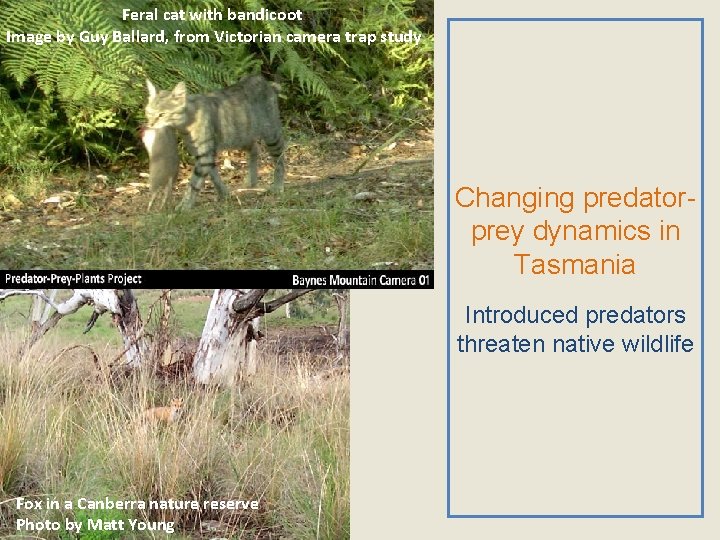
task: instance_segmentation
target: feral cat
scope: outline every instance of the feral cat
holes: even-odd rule
[[[260,76],[246,76],[233,86],[206,94],[187,94],[185,82],[178,83],[172,91],[159,90],[148,80],[149,101],[145,109],[148,127],[156,129],[169,125],[184,135],[187,147],[196,160],[188,190],[180,206],[187,208],[192,207],[203,184],[205,177],[209,175],[221,200],[229,194],[219,175],[216,165],[217,151],[224,149],[240,149],[248,152],[248,184],[254,187],[257,183],[258,141],[264,141],[270,154],[274,159],[274,172],[273,191],[282,191],[285,173],[284,154],[284,139],[275,86]]]
[[[181,413],[183,402],[182,398],[174,398],[171,402],[169,407],[156,407],[145,410],[142,416],[143,419],[154,422],[162,422],[168,424],[172,423],[178,419]]]
[[[149,156],[149,169],[151,197],[148,206],[149,211],[152,207],[155,201],[160,194],[160,209],[165,208],[171,198],[174,183],[178,175],[180,161],[175,130],[169,126],[155,129],[143,128],[142,139]]]

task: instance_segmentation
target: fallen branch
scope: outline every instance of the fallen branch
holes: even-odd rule
[[[352,174],[355,175],[359,173],[362,168],[372,159],[386,148],[399,139],[408,131],[408,128],[404,128],[390,138],[382,144],[369,153],[367,157],[356,167]]]
[[[364,171],[357,169],[352,173],[347,175],[335,174],[328,176],[328,179],[345,180],[353,180],[365,178],[369,176],[373,176],[379,173],[384,173],[393,168],[399,166],[407,166],[433,163],[433,158],[421,158],[419,159],[412,159],[397,161],[385,166],[368,169]]]

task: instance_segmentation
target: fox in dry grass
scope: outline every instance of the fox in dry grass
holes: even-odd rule
[[[170,406],[154,407],[143,412],[142,417],[143,420],[155,423],[161,423],[170,424],[174,422],[178,419],[182,412],[183,400],[182,398],[175,398],[170,401]]]

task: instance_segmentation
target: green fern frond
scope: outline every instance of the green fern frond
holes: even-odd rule
[[[427,31],[433,24],[427,22],[429,0],[406,0],[193,0],[191,7],[183,0],[123,0],[122,4],[92,0],[3,0],[0,12],[0,29],[20,34],[32,33],[56,35],[57,31],[76,35],[73,44],[51,42],[40,46],[23,43],[3,43],[0,51],[0,138],[14,141],[14,157],[0,156],[0,166],[21,156],[21,150],[29,155],[86,156],[112,157],[112,150],[128,146],[127,132],[134,132],[133,123],[142,122],[144,101],[148,98],[143,79],[150,78],[162,88],[169,88],[184,80],[192,92],[207,92],[233,83],[248,73],[282,74],[283,78],[283,116],[342,125],[351,122],[358,125],[383,116],[401,124],[406,112],[432,111],[433,87],[433,35],[424,35],[420,44],[295,43],[291,42],[234,44],[216,42],[213,31],[280,34],[331,33],[368,33],[418,31],[419,20]],[[156,7],[160,12],[212,8],[220,10],[257,11],[263,8],[273,11],[302,10],[303,21],[164,21],[122,21],[122,8],[146,12]],[[155,34],[163,31],[171,38],[168,44],[144,43],[83,43],[76,39],[81,30],[106,34],[133,30]],[[176,30],[186,33],[205,33],[211,37],[209,43],[176,43],[173,38]]]
[[[307,65],[295,50],[291,49],[284,50],[285,60],[281,66],[281,71],[287,75],[292,81],[296,81],[305,91],[317,96],[332,100],[333,96],[331,91],[326,82],[314,71]]]

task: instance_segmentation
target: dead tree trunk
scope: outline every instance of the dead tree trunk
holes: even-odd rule
[[[53,310],[53,306],[59,289],[41,290],[45,297],[34,296],[31,310],[30,335],[21,348],[23,354],[46,333],[59,322],[62,317],[58,312]]]
[[[349,290],[341,290],[333,293],[334,298],[338,307],[339,317],[337,337],[337,356],[336,363],[341,363],[346,361],[349,355],[350,345],[350,333],[348,317],[349,311]]]
[[[172,289],[167,289],[162,291],[159,301],[161,310],[159,314],[156,318],[155,330],[152,338],[151,353],[151,357],[155,363],[162,363],[163,358],[168,348],[171,344],[171,330],[172,302],[171,297],[172,293]],[[150,311],[147,318],[149,324],[156,303],[150,306]]]
[[[52,305],[39,296],[34,296],[31,309],[31,333],[36,331],[49,320],[53,310]],[[51,302],[54,302],[58,292],[58,289],[50,289],[48,290],[42,290]]]
[[[216,289],[212,298],[203,332],[193,362],[193,370],[196,382],[203,384],[214,384],[232,386],[244,375],[251,375],[257,369],[257,341],[260,337],[259,328],[259,318],[311,290],[294,290],[279,298],[269,302],[262,301],[269,289]]]
[[[232,387],[241,374],[241,369],[247,364],[256,365],[255,355],[258,347],[250,345],[256,340],[255,326],[241,314],[237,313],[233,308],[235,300],[253,290],[216,289],[213,295],[199,345],[193,361],[193,370],[196,381],[203,384],[213,383]]]
[[[113,320],[121,334],[125,348],[125,352],[123,365],[129,368],[137,368],[143,365],[145,359],[148,358],[149,348],[148,341],[144,335],[144,325],[140,316],[136,299],[131,289],[120,289],[114,291],[118,300],[119,312],[113,314]]]

